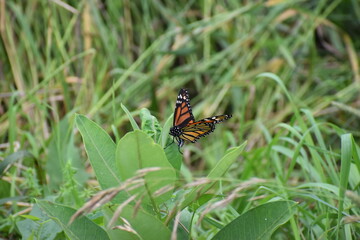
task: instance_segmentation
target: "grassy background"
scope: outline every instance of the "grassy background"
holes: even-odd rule
[[[349,143],[341,134],[351,133],[356,142],[360,136],[359,54],[360,4],[357,0],[347,1],[216,1],[212,0],[192,1],[155,0],[151,1],[41,1],[10,1],[0,0],[0,158],[4,159],[15,152],[33,156],[29,160],[15,154],[14,165],[3,174],[1,180],[1,198],[25,196],[1,206],[1,235],[10,238],[19,236],[15,223],[22,218],[18,216],[28,212],[34,197],[57,196],[59,202],[79,206],[94,190],[93,174],[85,155],[81,139],[73,126],[74,113],[85,114],[103,127],[117,140],[131,130],[127,117],[120,106],[121,102],[137,117],[140,109],[146,107],[163,123],[172,115],[178,90],[185,87],[189,90],[194,114],[197,119],[225,113],[233,113],[233,118],[218,127],[214,133],[195,144],[187,144],[184,149],[184,176],[189,182],[194,177],[205,176],[229,147],[248,141],[246,152],[225,176],[221,191],[225,196],[239,184],[254,177],[264,179],[265,183],[247,188],[230,205],[212,212],[208,218],[221,223],[229,223],[235,211],[240,213],[261,202],[277,197],[300,201],[298,215],[276,233],[278,239],[359,238],[359,165],[356,159],[359,149],[355,148],[349,177],[340,174],[343,161],[352,159],[341,155]],[[214,227],[205,222],[191,233],[195,240],[201,234],[214,234]],[[66,176],[48,184],[46,175],[60,170]],[[342,198],[338,187],[349,190],[346,199]],[[344,215],[338,215],[340,204],[344,200]],[[71,170],[73,166],[79,166],[76,174]],[[77,188],[76,183],[83,187],[81,191]],[[67,164],[71,159],[72,167]]]

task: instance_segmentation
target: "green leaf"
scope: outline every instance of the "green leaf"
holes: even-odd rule
[[[73,123],[70,124],[69,113],[58,123],[53,127],[51,138],[48,149],[48,155],[45,168],[47,173],[49,177],[49,183],[48,185],[51,191],[57,191],[63,184],[65,180],[63,174],[64,176],[65,167],[69,160],[71,162],[71,166],[76,168],[76,173],[75,177],[77,182],[81,185],[84,184],[88,177],[83,164],[80,160],[80,154],[78,148],[74,145]]]
[[[139,126],[137,124],[132,115],[126,107],[122,104],[121,103],[121,107],[124,111],[128,117],[131,124],[134,130],[140,130]]]
[[[173,123],[173,116],[170,116],[166,121],[162,129],[161,138],[161,143],[159,144],[163,147],[166,147],[166,144],[169,137],[169,132],[171,127]]]
[[[173,116],[172,116],[167,119],[167,120],[164,125],[161,133],[160,142],[159,144],[163,147],[168,160],[175,169],[179,172],[181,167],[183,157],[181,153],[179,151],[177,143],[171,142],[167,146],[167,142],[169,138],[169,134],[170,128],[172,125]]]
[[[7,198],[11,196],[11,184],[8,182],[1,179],[0,180],[0,199],[3,200],[5,198]],[[0,205],[4,204],[1,201],[0,200]]]
[[[236,239],[243,240],[264,240],[269,239],[274,231],[281,225],[287,222],[292,216],[296,208],[297,203],[292,201],[279,201],[275,202],[272,202],[261,205],[250,210],[238,217],[218,232],[212,239],[215,240],[231,240]]]
[[[153,116],[151,114],[149,110],[145,108],[144,108],[140,110],[141,128],[146,134],[153,138],[156,143],[159,143],[159,141],[161,133],[161,127],[157,119]]]
[[[212,182],[207,184],[198,186],[194,188],[191,192],[190,191],[184,200],[181,204],[181,209],[185,208],[186,207],[193,202],[200,196],[208,190],[216,183],[218,179],[224,175],[228,169],[241,153],[245,147],[246,146],[246,142],[243,143],[243,144],[238,147],[235,148],[230,150],[217,164],[211,171],[208,175],[207,178],[211,180],[212,180]]]
[[[70,225],[68,224],[71,217],[76,211],[76,210],[66,206],[46,201],[38,201],[37,203],[40,208],[44,211],[46,215],[52,219],[63,229],[67,236],[71,239],[79,240],[81,239],[88,240],[95,239],[93,240],[101,239],[103,240],[110,239],[106,231],[85,216],[78,218]]]
[[[179,151],[178,149],[178,145],[175,143],[170,145],[165,149],[164,149],[166,156],[171,165],[179,172],[182,164],[182,159],[183,159],[182,155]]]
[[[0,175],[1,177],[7,167],[12,164],[27,157],[32,158],[33,158],[33,155],[27,151],[23,150],[22,150],[15,152],[7,156],[4,160],[0,162]]]
[[[160,168],[160,170],[149,172],[145,175],[146,189],[147,197],[154,197],[153,194],[156,190],[166,186],[173,186],[176,179],[176,175],[175,171],[167,159],[162,148],[157,144],[155,144],[151,138],[143,132],[138,130],[136,130],[127,134],[119,141],[116,151],[116,159],[121,175],[124,179],[128,179],[136,175],[136,171],[140,169],[156,167]],[[161,203],[171,196],[172,192],[170,191],[162,195],[155,197],[155,201]],[[145,190],[142,186],[135,189],[133,193],[137,193],[142,194]]]
[[[171,233],[170,231],[162,222],[152,215],[146,212],[141,209],[134,209],[134,207],[128,205],[123,208],[120,216],[128,221],[132,229],[135,230],[136,234],[131,233],[118,229],[113,230],[109,231],[110,236],[114,239],[132,239],[152,240],[165,239],[170,239]],[[113,209],[108,208],[103,210],[106,222],[108,222],[114,213]],[[124,225],[124,222],[119,218],[115,223],[115,225]]]
[[[39,221],[41,218],[31,215],[20,215],[21,217],[35,221]]]
[[[49,240],[56,239],[58,235],[63,230],[53,221],[49,221],[49,217],[42,211],[36,203],[32,209],[29,215],[20,215],[23,217],[28,218],[17,222],[16,225],[20,232],[23,239],[32,239],[31,237],[35,236],[37,237],[33,239],[43,240]]]
[[[112,187],[119,186],[121,183],[121,176],[119,171],[115,162],[115,157],[116,145],[107,133],[99,126],[94,122],[90,120],[86,117],[82,115],[76,115],[76,123],[79,130],[83,138],[85,148],[91,164],[95,172],[97,178],[102,189],[106,189]],[[116,199],[119,201],[122,197],[120,196]]]
[[[340,176],[339,197],[338,216],[338,220],[337,233],[339,237],[340,232],[339,231],[343,214],[345,193],[346,192],[349,180],[350,171],[350,167],[353,154],[353,139],[351,134],[343,134],[345,135],[341,135],[341,163]]]

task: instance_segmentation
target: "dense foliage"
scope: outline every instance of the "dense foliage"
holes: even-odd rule
[[[54,0],[10,1],[0,0],[0,237],[7,239],[139,239],[265,239],[270,237],[274,239],[360,239],[360,201],[360,150],[358,145],[360,124],[360,63],[360,4],[357,0],[253,1],[188,1],[160,0],[146,1],[115,0],[68,1]],[[171,140],[169,134],[177,93],[181,87],[189,90],[194,115],[196,119],[222,114],[232,114],[233,118],[218,126],[215,132],[194,144],[185,144],[181,156],[175,143],[164,149]]]

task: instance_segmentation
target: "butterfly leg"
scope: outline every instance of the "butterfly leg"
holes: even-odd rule
[[[174,143],[174,138],[173,136],[173,141],[164,148],[165,149],[169,146]]]
[[[181,148],[182,147],[178,146],[178,150],[182,155],[183,153],[183,151],[182,153]]]
[[[176,139],[178,143],[178,151],[182,154],[184,153],[182,152],[181,152],[180,148],[181,150],[181,148],[184,144],[184,140],[178,137]]]

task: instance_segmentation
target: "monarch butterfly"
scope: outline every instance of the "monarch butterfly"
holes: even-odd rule
[[[177,140],[179,150],[181,146],[182,147],[185,141],[189,141],[195,143],[199,138],[207,135],[215,130],[215,124],[219,123],[228,119],[232,117],[232,115],[223,115],[215,116],[197,121],[195,121],[190,104],[189,95],[186,89],[181,89],[179,92],[176,103],[173,120],[173,125],[170,129],[170,135],[174,137],[172,138]]]

